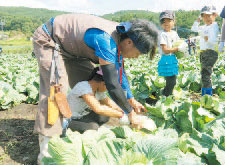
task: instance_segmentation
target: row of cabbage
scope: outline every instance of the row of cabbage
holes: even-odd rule
[[[0,109],[7,109],[23,102],[36,104],[38,100],[39,81],[38,74],[38,68],[36,59],[30,54],[2,54],[0,57]],[[159,98],[160,94],[160,90],[165,86],[165,82],[162,77],[158,77],[157,72],[157,62],[159,59],[158,55],[155,60],[151,61],[146,57],[143,57],[136,60],[126,60],[126,69],[132,88],[135,98],[142,102],[145,101],[152,103],[156,102]],[[200,81],[200,64],[197,56],[189,56],[188,58],[180,59],[179,62],[179,74],[177,77],[177,84],[175,88],[174,94],[178,99],[182,99],[184,97],[178,97],[179,95],[188,95],[184,98],[192,99],[192,96],[199,96],[201,88]],[[216,98],[224,100],[225,94],[224,84],[225,84],[224,54],[220,54],[219,60],[216,64],[212,77],[213,83],[213,87]]]
[[[148,132],[145,130],[137,131],[125,126],[112,128],[110,129],[103,126],[98,129],[98,131],[93,130],[89,130],[82,134],[76,132],[68,131],[66,138],[61,138],[58,136],[53,137],[50,141],[48,145],[51,157],[46,157],[42,160],[45,165],[50,164],[54,165],[63,164],[72,164],[76,165],[85,164],[94,164],[103,165],[107,164],[118,165],[129,165],[133,164],[144,165],[164,165],[168,164],[175,165],[197,165],[206,164],[221,165],[225,164],[224,154],[225,156],[225,120],[223,116],[207,124],[205,129],[201,132],[193,128],[191,133],[186,132],[181,134],[174,128],[168,128],[160,127],[154,132]]]
[[[36,59],[34,59],[30,53],[28,54],[4,54],[4,53],[0,55],[0,109],[7,109],[19,104],[23,102],[28,103],[35,104],[38,102],[39,80],[38,71],[38,67]]]

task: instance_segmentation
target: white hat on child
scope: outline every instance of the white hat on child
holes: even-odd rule
[[[216,13],[216,7],[214,6],[204,6],[201,10],[201,14],[211,14]]]

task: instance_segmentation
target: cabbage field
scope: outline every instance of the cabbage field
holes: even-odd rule
[[[212,77],[213,83],[213,96],[200,96],[201,89],[200,80],[200,70],[199,55],[194,55],[188,56],[179,60],[179,74],[177,77],[177,83],[174,92],[174,96],[165,98],[160,96],[160,91],[165,85],[164,77],[158,77],[157,72],[157,63],[160,57],[158,56],[151,62],[145,55],[137,59],[126,59],[125,65],[133,93],[135,98],[146,106],[148,111],[146,115],[155,122],[157,129],[153,132],[145,130],[135,130],[125,126],[110,128],[103,127],[96,131],[91,130],[81,134],[76,132],[68,131],[68,137],[65,138],[55,137],[49,142],[49,152],[52,158],[44,158],[45,164],[108,164],[112,165],[149,164],[208,164],[212,165],[225,164],[225,71],[224,67],[225,63],[225,53],[219,55],[219,59],[216,64]],[[0,56],[0,109],[8,109],[21,103],[37,104],[38,100],[39,81],[38,74],[38,67],[36,59],[29,53],[10,53],[10,51]]]
[[[39,81],[38,72],[38,65],[36,60],[31,54],[31,45],[26,46],[7,46],[3,47],[3,52],[0,56],[0,109],[7,109],[17,105],[24,102],[25,103],[36,104],[38,100]]]

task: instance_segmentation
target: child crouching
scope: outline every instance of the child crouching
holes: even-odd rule
[[[82,81],[76,84],[67,97],[68,102],[71,110],[72,111],[72,115],[71,119],[66,119],[64,122],[63,137],[68,126],[72,131],[77,131],[81,133],[91,129],[96,130],[104,123],[108,122],[109,117],[121,118],[124,114],[122,109],[115,104],[106,94],[106,87],[103,78],[102,73],[99,67],[95,68],[87,81]]]

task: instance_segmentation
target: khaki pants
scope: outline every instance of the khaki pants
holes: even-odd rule
[[[48,125],[48,99],[50,92],[50,69],[53,52],[54,43],[50,37],[43,31],[40,26],[34,33],[33,41],[34,53],[38,61],[39,66],[40,80],[39,106],[37,114],[34,128],[34,132],[38,133],[42,135],[50,137],[54,135],[60,135],[62,132],[62,119],[61,115],[54,125]],[[59,68],[62,74],[58,83],[62,84],[62,92],[66,94],[69,88],[73,88],[74,85],[80,81],[87,80],[90,74],[94,67],[94,64],[87,59],[79,59],[74,56],[74,58],[65,58],[63,54],[59,52],[59,58],[60,68]]]

